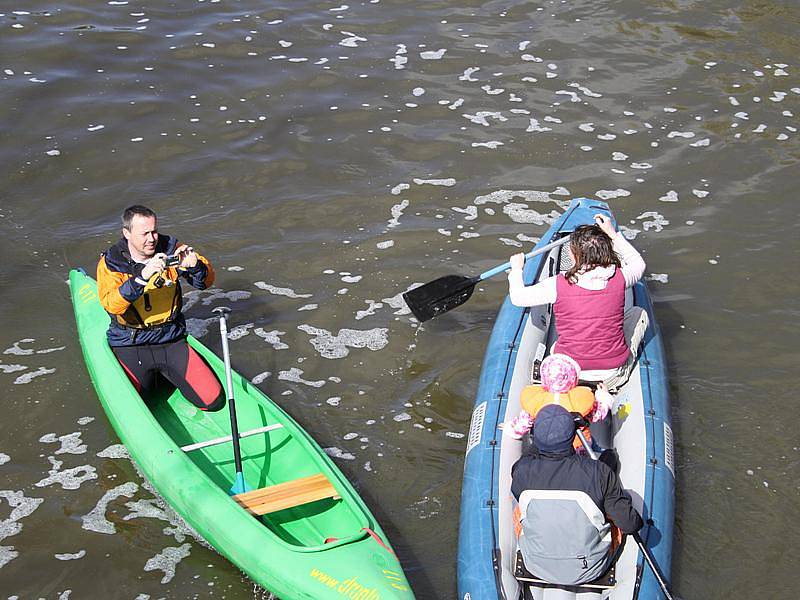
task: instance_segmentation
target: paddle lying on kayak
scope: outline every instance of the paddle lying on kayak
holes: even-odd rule
[[[422,322],[449,311],[465,303],[471,296],[477,283],[492,277],[511,267],[510,262],[506,262],[477,276],[471,277],[456,275],[447,275],[404,293],[403,298],[415,317]],[[569,241],[569,235],[545,245],[530,252],[524,256],[528,259],[548,251]]]

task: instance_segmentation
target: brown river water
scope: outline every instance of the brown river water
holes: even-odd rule
[[[136,202],[159,212],[161,230],[194,244],[219,270],[215,289],[187,296],[191,330],[219,352],[212,308],[231,306],[233,365],[290,412],[331,453],[386,528],[419,599],[456,597],[456,552],[463,454],[484,348],[507,286],[502,276],[484,284],[467,304],[419,327],[398,296],[410,286],[447,274],[478,274],[538,240],[565,200],[582,195],[605,199],[644,257],[669,360],[677,477],[673,585],[684,598],[796,598],[796,541],[800,535],[800,441],[794,415],[800,336],[798,212],[800,6],[788,0],[545,1],[296,0],[279,3],[266,1],[4,0],[0,5],[0,373],[0,599],[168,598],[265,598],[228,560],[192,537],[123,456],[83,366],[66,281],[70,267],[94,270],[98,253],[118,239],[120,211]]]

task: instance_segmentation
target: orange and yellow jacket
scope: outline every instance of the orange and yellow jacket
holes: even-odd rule
[[[590,388],[583,386],[578,386],[567,392],[560,393],[548,392],[540,385],[529,385],[524,388],[521,394],[520,401],[521,408],[531,415],[535,419],[536,415],[545,405],[556,404],[561,406],[569,412],[578,413],[587,418],[594,410],[595,397]],[[588,442],[591,438],[588,427],[582,427],[581,430]],[[577,450],[582,444],[577,435],[574,440],[573,445]]]
[[[181,312],[182,300],[180,280],[184,279],[195,288],[204,289],[213,283],[215,275],[210,262],[198,254],[198,264],[190,269],[169,268],[145,281],[141,276],[143,265],[134,261],[129,252],[127,242],[124,238],[101,255],[97,267],[98,294],[101,304],[111,317],[107,335],[110,346],[123,346],[166,343],[186,337],[185,320]],[[172,255],[179,244],[175,238],[160,234],[154,251]]]

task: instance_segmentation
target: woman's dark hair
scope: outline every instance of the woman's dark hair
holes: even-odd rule
[[[121,218],[123,227],[130,231],[131,224],[134,216],[153,217],[157,217],[154,211],[142,205],[133,205],[124,210]]]
[[[571,235],[570,248],[575,258],[575,265],[564,274],[567,281],[573,284],[577,282],[577,275],[582,272],[590,270],[595,267],[606,267],[614,264],[618,269],[621,265],[619,258],[614,250],[611,238],[597,225],[583,225],[576,228]]]

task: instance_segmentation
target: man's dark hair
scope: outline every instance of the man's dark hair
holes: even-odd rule
[[[151,217],[156,218],[156,215],[154,211],[142,205],[133,205],[127,208],[126,208],[121,217],[123,228],[124,228],[130,231],[131,223],[135,215],[136,216]]]

